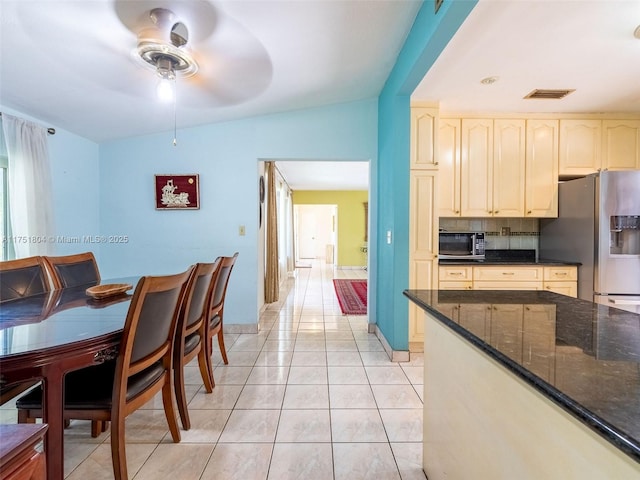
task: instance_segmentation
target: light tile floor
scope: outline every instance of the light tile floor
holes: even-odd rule
[[[225,367],[217,350],[214,354],[216,386],[212,394],[205,394],[196,364],[188,365],[187,390],[192,429],[182,432],[182,441],[177,444],[172,443],[159,397],[127,418],[126,425],[128,470],[131,479],[268,480],[349,480],[426,479],[422,470],[422,414],[423,370],[422,355],[412,353],[410,362],[392,363],[376,336],[367,332],[367,316],[342,316],[332,283],[332,278],[366,278],[366,270],[336,270],[316,260],[310,268],[299,268],[282,289],[279,302],[269,305],[261,316],[259,334],[224,335],[230,363]],[[88,422],[74,420],[65,433],[65,473],[68,480],[113,479],[108,431],[95,440],[90,437]],[[15,408],[11,402],[0,409],[0,422],[16,422]]]

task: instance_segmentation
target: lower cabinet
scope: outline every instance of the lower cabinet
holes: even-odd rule
[[[547,382],[554,382],[556,359],[555,351],[556,333],[556,306],[551,304],[529,304],[497,305],[485,303],[438,304],[438,309],[452,320],[495,348],[499,349],[516,362],[522,365]]]
[[[544,266],[528,265],[519,266],[515,265],[486,266],[454,265],[439,265],[439,290],[545,290],[577,298],[577,267],[561,265]]]

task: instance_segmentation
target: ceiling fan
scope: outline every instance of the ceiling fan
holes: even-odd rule
[[[257,95],[266,88],[271,78],[272,71],[269,56],[265,48],[248,30],[209,1],[158,1],[116,0],[114,4],[117,17],[126,28],[137,36],[137,44],[133,50],[134,58],[145,67],[155,71],[162,81],[160,85],[166,92],[168,83],[179,77],[186,80],[187,87],[206,95],[198,95],[195,104],[210,103],[225,105],[239,103]]]
[[[165,79],[176,79],[180,108],[212,108],[238,104],[256,97],[269,86],[272,76],[272,64],[266,48],[247,28],[224,10],[224,4],[206,0],[110,0],[95,2],[40,2],[37,9],[31,8],[31,2],[12,2],[16,22],[21,23],[25,32],[39,32],[33,39],[41,45],[43,69],[48,64],[65,67],[68,74],[122,95],[156,101],[155,74]],[[73,45],[73,49],[67,51],[50,47],[62,43]],[[145,69],[153,71],[151,75]]]

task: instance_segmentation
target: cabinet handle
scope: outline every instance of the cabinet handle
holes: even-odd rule
[[[566,276],[567,274],[567,272],[556,272],[555,275],[558,276]]]
[[[458,214],[461,212],[458,210],[457,210],[453,213]]]
[[[533,212],[530,210],[526,212],[528,213],[526,214],[530,214]]]
[[[439,165],[439,162],[434,162],[434,165],[437,166]]]
[[[497,210],[492,213],[497,214],[500,212]]]
[[[491,306],[489,306],[488,305],[487,310],[491,310]]]
[[[459,276],[463,274],[460,272],[449,272],[449,275],[454,276]]]
[[[514,272],[502,272],[502,275],[514,275]]]

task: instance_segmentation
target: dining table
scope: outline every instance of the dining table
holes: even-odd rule
[[[97,285],[91,284],[61,289],[6,302],[0,303],[0,385],[5,386],[26,381],[41,380],[43,387],[43,420],[48,426],[44,439],[44,447],[48,480],[62,480],[64,476],[64,375],[71,371],[102,363],[116,357],[133,291],[140,277],[125,277],[100,281],[100,285],[121,285],[120,292],[113,295],[107,293],[97,297],[87,293],[87,288]],[[125,285],[132,287],[123,291]]]

